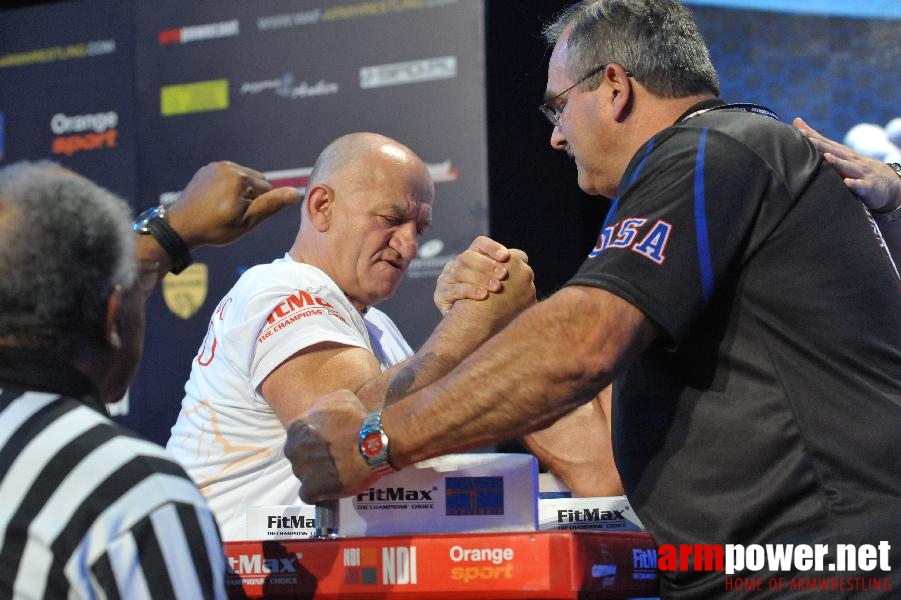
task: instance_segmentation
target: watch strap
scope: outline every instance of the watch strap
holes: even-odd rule
[[[177,275],[190,265],[193,261],[188,247],[182,238],[169,224],[164,218],[156,217],[147,221],[146,226],[147,231],[152,235],[169,256],[172,263],[171,272]]]

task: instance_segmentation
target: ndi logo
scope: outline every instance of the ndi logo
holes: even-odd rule
[[[504,515],[504,486],[503,477],[497,476],[489,477],[445,477],[446,515],[451,516]]]

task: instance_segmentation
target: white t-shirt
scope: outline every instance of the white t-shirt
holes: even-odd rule
[[[369,349],[381,363],[383,370],[413,354],[394,323],[382,312],[370,307],[364,318],[327,275],[315,267],[293,261],[288,255],[269,264],[256,266],[246,271],[215,309],[186,385],[181,410],[166,449],[181,463],[204,494],[219,523],[223,540],[246,538],[245,512],[251,506],[299,504],[299,484],[283,451],[287,431],[259,391],[260,383],[282,362],[305,347],[326,341]]]

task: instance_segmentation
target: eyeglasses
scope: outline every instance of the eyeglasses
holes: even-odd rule
[[[566,104],[558,108],[553,105],[557,100],[588,79],[605,69],[611,63],[606,63],[593,69],[569,87],[559,93],[549,100],[539,106],[539,110],[554,127],[560,126],[560,123]],[[626,69],[626,77],[633,77],[631,72]]]

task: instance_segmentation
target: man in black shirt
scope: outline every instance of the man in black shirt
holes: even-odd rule
[[[659,544],[823,544],[828,553],[818,572],[772,565],[739,574],[745,577],[825,577],[839,580],[830,597],[862,594],[847,583],[859,577],[879,580],[873,595],[891,596],[891,575],[901,569],[901,471],[896,467],[901,441],[901,281],[869,212],[854,198],[814,146],[763,106],[722,102],[708,52],[688,12],[675,0],[601,0],[574,4],[545,30],[552,45],[544,112],[554,126],[550,143],[574,158],[582,190],[615,199],[595,247],[568,286],[527,311],[443,379],[369,417],[351,394],[332,394],[292,425],[286,452],[293,459],[306,501],[350,493],[369,484],[377,474],[357,449],[358,431],[382,433],[384,461],[398,468],[432,456],[530,432],[550,424],[592,398],[614,378],[613,431],[617,467],[634,508]],[[663,574],[662,595],[674,598],[743,597],[728,586],[723,571],[697,571],[691,563]],[[892,550],[876,569],[829,570],[839,544],[878,545],[884,541]],[[767,589],[749,592],[754,599],[786,592]]]

